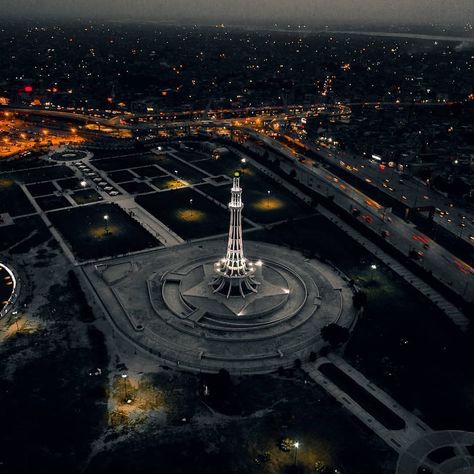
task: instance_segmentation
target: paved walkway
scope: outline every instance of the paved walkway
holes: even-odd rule
[[[166,247],[182,244],[184,240],[169,228],[151,214],[141,207],[137,205],[133,197],[129,197],[126,199],[121,198],[115,201],[125,212],[135,219],[146,229],[153,235],[157,237]]]
[[[363,423],[383,440],[400,455],[397,463],[396,474],[416,474],[422,472],[429,472],[435,474],[474,474],[474,433],[462,431],[434,431],[417,417],[402,407],[386,393],[372,383],[363,375],[338,356],[330,353],[327,358],[320,358],[314,363],[307,363],[303,367],[310,377],[323,388]],[[401,429],[389,429],[363,408],[359,404],[321,372],[319,368],[325,364],[332,364],[351,378],[363,389],[382,403],[385,407],[404,421],[405,427]]]
[[[47,227],[50,231],[54,238],[56,239],[64,253],[72,264],[77,265],[76,259],[65,242],[61,235],[56,229],[51,222],[44,211],[38,205],[26,186],[23,184],[19,184],[21,188],[37,212],[44,222]]]
[[[474,433],[462,431],[440,431],[430,433],[416,441],[405,449],[400,455],[397,465],[396,474],[411,474],[427,471],[421,471],[422,468],[431,470],[429,472],[440,474],[470,474],[474,473],[474,454],[469,451],[474,445]],[[430,454],[444,447],[445,456],[438,458],[439,463],[435,461],[436,457],[430,456]]]
[[[316,363],[308,363],[302,367],[309,375],[312,379],[320,385],[363,423],[367,426],[397,452],[401,452],[421,437],[433,431],[427,425],[414,415],[402,407],[394,400],[382,390],[371,383],[368,379],[338,356],[334,354],[330,354],[327,358],[319,358]],[[391,430],[386,427],[357,403],[347,394],[320,372],[319,367],[327,363],[332,363],[356,382],[369,393],[375,397],[392,412],[402,419],[405,422],[406,428],[398,430]]]

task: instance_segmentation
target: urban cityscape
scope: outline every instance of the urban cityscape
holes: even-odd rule
[[[109,1],[3,0],[0,30],[0,415],[0,474],[208,473],[431,474],[474,474],[474,5],[465,0],[398,0],[334,0],[270,0],[253,5],[246,0],[226,2],[176,0]]]

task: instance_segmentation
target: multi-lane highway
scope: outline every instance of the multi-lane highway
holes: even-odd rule
[[[378,235],[384,235],[387,242],[392,245],[403,254],[407,256],[411,254],[417,264],[469,302],[474,302],[474,269],[469,265],[423,234],[416,230],[415,226],[395,215],[359,190],[340,178],[320,164],[310,160],[301,160],[295,157],[294,153],[282,144],[274,139],[251,130],[246,131],[256,140],[262,142],[280,156],[287,157],[280,166],[287,171],[294,169],[296,173],[296,179],[309,188],[316,192],[332,199],[341,209],[352,213],[364,225]],[[253,147],[257,146],[254,142]]]

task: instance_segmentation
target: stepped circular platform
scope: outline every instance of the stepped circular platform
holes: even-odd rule
[[[159,250],[137,256],[117,259],[104,264],[85,266],[84,270],[106,310],[114,328],[132,344],[167,364],[191,371],[216,372],[223,368],[232,373],[266,373],[294,365],[296,359],[305,360],[312,351],[317,352],[324,344],[320,335],[321,328],[332,322],[351,328],[357,314],[352,304],[352,290],[345,277],[322,262],[306,259],[298,252],[268,244],[249,241],[245,243],[248,259],[257,262],[256,280],[261,282],[257,292],[241,297],[229,297],[215,292],[211,284],[214,264],[222,254],[226,244],[221,240],[212,240]]]

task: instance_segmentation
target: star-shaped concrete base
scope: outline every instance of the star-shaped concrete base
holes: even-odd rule
[[[218,293],[214,293],[214,289],[210,284],[215,277],[214,269],[212,264],[205,264],[201,266],[201,276],[200,281],[196,284],[183,291],[182,295],[186,302],[195,308],[210,314],[219,316],[248,317],[266,314],[269,311],[283,303],[289,296],[289,289],[287,283],[281,275],[273,269],[269,268],[264,268],[255,275],[255,280],[260,283],[257,293],[250,293],[244,297],[240,296],[233,296],[227,297]]]

